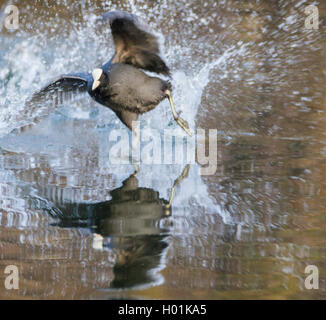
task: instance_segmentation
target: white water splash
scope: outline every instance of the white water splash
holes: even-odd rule
[[[110,35],[109,29],[100,35],[95,35],[94,28],[94,16],[91,12],[85,15],[87,21],[86,25],[73,27],[68,37],[63,39],[60,35],[48,39],[48,34],[41,34],[25,39],[17,39],[12,45],[12,39],[0,39],[0,45],[5,47],[7,52],[3,63],[0,75],[0,83],[7,83],[0,87],[2,111],[0,115],[0,137],[8,133],[14,129],[32,122],[34,118],[26,118],[27,110],[23,102],[36,90],[53,78],[63,73],[72,72],[87,71],[107,61],[113,52],[113,48],[107,40]],[[240,43],[225,51],[221,56],[213,61],[192,61],[192,68],[176,68],[172,69],[173,87],[173,95],[177,109],[185,120],[187,120],[194,132],[196,116],[206,87],[209,82],[211,70],[217,69],[219,76],[223,78],[228,76],[228,70],[238,56],[246,55],[248,46]],[[197,204],[204,204],[210,213],[219,213],[225,223],[231,223],[231,218],[223,212],[209,195],[206,186],[202,181],[198,172],[199,167],[195,167],[191,171],[187,181],[187,192],[180,193],[176,203],[180,205],[191,198]],[[86,101],[69,102],[63,110],[66,116],[81,119],[87,119],[91,109],[90,104],[97,107],[99,111],[97,122],[100,127],[113,122],[119,123],[111,111],[95,104],[90,98],[84,97]],[[173,120],[168,102],[165,101],[153,111],[144,115],[142,121],[144,128],[149,127],[162,130],[172,126],[182,132]],[[192,51],[190,47],[175,46],[163,48],[164,40],[162,34],[159,38],[169,65],[177,65],[180,60],[192,60]],[[152,170],[147,170],[145,175],[140,174],[141,184],[151,186],[156,177],[162,175],[162,171],[159,167]],[[167,171],[166,175],[170,183],[168,184],[160,182],[157,188],[166,198],[168,190],[166,186],[173,182],[176,170],[172,169],[173,173]],[[143,14],[136,7],[133,1],[130,1],[132,12],[138,14],[143,18]],[[44,105],[44,110],[40,110],[41,114],[46,115],[52,110]]]

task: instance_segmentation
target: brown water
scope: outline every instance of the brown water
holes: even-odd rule
[[[15,32],[1,31],[0,90],[1,117],[0,162],[0,299],[97,299],[120,298],[174,299],[324,299],[326,295],[326,154],[325,86],[326,82],[326,4],[317,0],[320,16],[319,30],[308,30],[304,28],[305,8],[310,1],[295,0],[201,1],[161,1],[157,3],[140,1],[87,1],[76,3],[72,1],[49,1],[49,7],[27,0],[15,2],[21,13],[20,29]],[[96,15],[112,9],[128,10],[141,16],[164,38],[163,52],[172,68],[175,101],[192,128],[217,129],[218,168],[213,176],[199,176],[199,164],[191,164],[188,176],[177,186],[171,212],[166,212],[163,207],[169,199],[174,181],[179,177],[185,165],[142,165],[136,179],[131,165],[106,165],[109,131],[120,126],[110,111],[100,107],[86,97],[54,111],[44,108],[42,121],[22,131],[9,133],[13,129],[32,120],[23,103],[24,99],[50,79],[63,72],[90,70],[108,59],[113,51],[110,37],[94,31],[89,14]],[[144,125],[162,130],[173,125],[166,101],[154,111],[144,116]],[[4,284],[6,265],[16,265],[19,269],[19,290],[6,290]],[[305,267],[313,264],[319,268],[319,290],[305,289]],[[94,244],[94,233],[105,239],[99,247]],[[1,9],[6,6],[6,1],[0,1]]]

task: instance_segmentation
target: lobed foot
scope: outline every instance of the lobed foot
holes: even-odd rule
[[[192,136],[192,134],[190,130],[189,126],[186,120],[185,120],[180,117],[176,118],[175,119],[175,120],[182,129],[190,136]]]

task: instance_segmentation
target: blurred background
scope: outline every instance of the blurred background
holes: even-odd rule
[[[155,299],[326,299],[326,193],[325,189],[326,155],[325,85],[326,81],[326,3],[322,1],[288,0],[150,1],[90,1],[86,0],[0,1],[0,21],[4,19],[6,6],[13,3],[19,10],[19,30],[7,30],[0,22],[0,299],[109,299],[114,298]],[[122,127],[111,111],[95,103],[86,95],[64,104],[54,111],[46,104],[35,113],[26,108],[24,101],[35,91],[59,74],[91,70],[109,60],[114,51],[110,30],[98,30],[94,22],[97,16],[111,10],[124,10],[135,14],[148,23],[160,39],[161,51],[172,71],[175,104],[192,128],[217,129],[217,172],[210,176],[200,176],[200,164],[191,164],[188,174],[177,187],[170,213],[164,210],[175,180],[180,176],[186,163],[169,165],[142,165],[137,178],[133,177],[133,165],[107,165],[108,137],[111,129]],[[141,117],[141,126],[160,130],[176,128],[166,100],[153,111]],[[20,269],[19,291],[4,289],[5,267],[14,264]],[[312,3],[319,9],[319,30],[308,30],[305,26],[305,8]],[[305,289],[305,267],[314,264],[319,268],[319,290]],[[41,121],[31,126],[36,116],[41,117]]]

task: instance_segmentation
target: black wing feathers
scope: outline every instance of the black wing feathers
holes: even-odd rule
[[[112,63],[124,63],[134,65],[135,67],[144,69],[153,72],[159,73],[170,76],[169,69],[165,63],[159,55],[159,47],[157,39],[148,29],[146,25],[135,16],[126,12],[115,11],[113,12],[109,12],[103,15],[99,20],[103,23],[109,21],[115,46],[115,54],[112,59]]]
[[[49,103],[49,102],[56,106],[63,103],[66,99],[71,99],[74,95],[87,90],[87,80],[89,80],[90,75],[82,73],[77,74],[69,74],[61,76],[47,85],[37,92],[32,95],[31,99],[26,104],[35,106],[44,104],[45,102]]]

